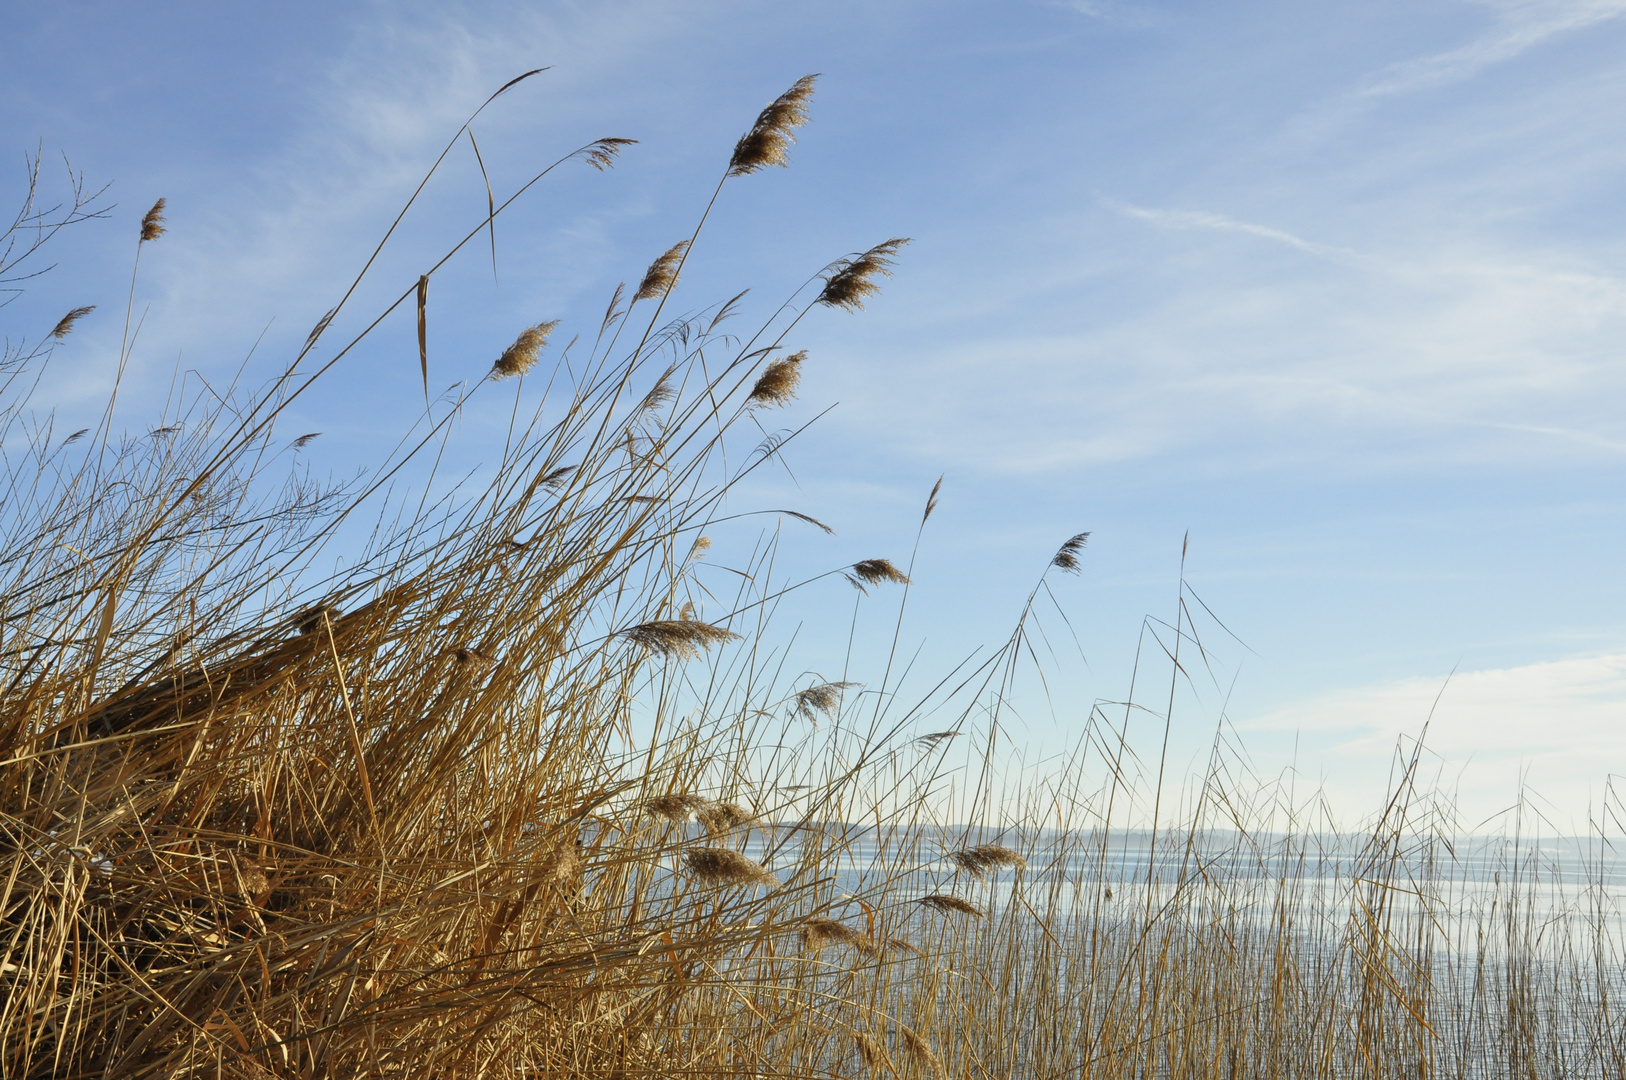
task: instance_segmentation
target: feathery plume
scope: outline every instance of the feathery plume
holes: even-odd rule
[[[320,432],[311,432],[302,435],[294,439],[290,445],[295,449],[301,449],[321,434]]]
[[[749,131],[739,139],[730,160],[727,176],[743,176],[770,165],[788,165],[788,146],[795,141],[791,131],[809,121],[807,105],[812,96],[816,73],[802,77],[788,90],[763,109]]]
[[[715,886],[742,885],[753,884],[774,889],[779,884],[777,878],[758,864],[733,849],[698,847],[685,851],[685,859],[690,870],[700,881]]]
[[[961,733],[956,731],[931,732],[919,737],[914,741],[928,749],[935,747],[938,743],[948,739],[958,737]]]
[[[832,718],[839,707],[844,691],[860,685],[858,682],[843,682],[821,683],[796,693],[796,715],[816,721],[818,713],[822,713],[828,718]]]
[[[642,806],[647,813],[675,822],[688,820],[689,816],[707,805],[708,800],[698,796],[687,794],[675,794],[656,797],[645,801]]]
[[[892,238],[856,256],[839,260],[831,268],[817,302],[851,311],[863,309],[863,300],[879,291],[879,285],[874,279],[879,276],[891,276],[891,268],[900,247],[910,242],[910,238]]]
[[[696,811],[696,817],[710,832],[717,833],[725,832],[753,821],[756,815],[735,803],[723,801],[712,802],[708,801]]]
[[[896,1071],[884,1046],[864,1033],[854,1033],[854,1040],[860,1056],[866,1066],[875,1070],[885,1069],[889,1074]]]
[[[928,1042],[911,1028],[900,1023],[898,1026],[904,1047],[915,1060],[926,1069],[937,1080],[942,1080],[945,1074],[942,1063]]]
[[[710,548],[712,543],[710,537],[705,535],[701,535],[696,538],[691,547],[688,558],[691,560],[702,557]]]
[[[545,488],[557,487],[567,476],[577,468],[573,465],[564,465],[551,470],[538,481],[539,485]]]
[[[483,666],[495,662],[492,657],[472,647],[464,646],[451,651],[450,654],[458,664],[463,665],[473,664]]]
[[[75,307],[61,319],[50,333],[50,337],[57,340],[62,340],[74,327],[77,320],[94,311],[95,305]]]
[[[682,659],[693,659],[710,646],[736,639],[740,636],[725,629],[704,622],[685,620],[656,620],[634,626],[622,631],[620,635],[652,651]]]
[[[933,894],[918,898],[914,901],[946,913],[956,913],[969,915],[979,918],[986,918],[985,913],[978,907],[960,898],[948,895]]]
[[[937,498],[943,483],[944,476],[940,475],[930,492],[923,515],[922,525],[927,521],[937,505]]]
[[[760,405],[779,405],[788,402],[794,398],[796,388],[799,383],[801,363],[806,359],[806,351],[802,350],[790,355],[770,362],[756,381],[748,397],[748,403]]]
[[[909,584],[910,579],[886,558],[864,560],[854,564],[851,568],[856,577],[868,584],[879,584],[885,582]]]
[[[140,242],[145,242],[153,240],[164,234],[165,230],[163,214],[166,204],[165,198],[159,198],[149,211],[144,216],[141,223]]]
[[[839,945],[850,949],[864,956],[878,955],[879,949],[871,937],[838,921],[824,918],[815,918],[807,921],[803,926],[802,935],[803,946],[806,951],[817,954],[826,948]]]
[[[651,263],[633,297],[634,302],[660,297],[667,292],[675,285],[678,267],[689,246],[690,241],[685,240],[677,243]]]
[[[1087,532],[1083,532],[1072,537],[1059,549],[1050,564],[1067,572],[1075,574],[1079,572],[1078,553],[1084,548],[1091,534]]]
[[[535,364],[539,352],[545,346],[550,335],[559,324],[559,320],[551,320],[525,329],[510,347],[503,352],[492,368],[492,376],[502,378],[525,374]]]
[[[946,856],[958,868],[980,879],[993,869],[1004,866],[1025,870],[1027,863],[1022,856],[1010,848],[996,844],[985,844],[974,847],[950,852]]]
[[[588,163],[600,172],[612,167],[623,146],[635,144],[637,140],[628,138],[610,137],[597,140],[577,153]]]

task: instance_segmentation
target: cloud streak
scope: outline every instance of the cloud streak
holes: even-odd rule
[[[1377,74],[1356,92],[1358,98],[1381,98],[1398,96],[1470,79],[1486,68],[1508,61],[1558,36],[1626,16],[1626,0],[1527,0],[1493,5],[1497,13],[1493,30],[1456,48],[1398,63]]]

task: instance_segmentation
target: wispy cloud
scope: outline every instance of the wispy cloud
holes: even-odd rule
[[[1426,777],[1454,787],[1466,825],[1473,826],[1505,809],[1521,786],[1527,787],[1562,825],[1584,827],[1590,801],[1594,804],[1610,772],[1626,759],[1626,654],[1613,653],[1517,666],[1411,678],[1316,696],[1238,724],[1252,746],[1271,733],[1296,732],[1320,748],[1301,757],[1301,772],[1324,775],[1330,789],[1351,806],[1373,805],[1383,782],[1382,765],[1401,738],[1414,738],[1424,733]]]
[[[1358,97],[1375,98],[1401,95],[1471,78],[1481,70],[1512,59],[1554,37],[1625,16],[1626,0],[1514,0],[1489,5],[1495,12],[1493,27],[1478,38],[1452,49],[1395,64],[1376,75],[1356,92]]]
[[[1311,254],[1326,256],[1333,255],[1348,256],[1356,254],[1348,249],[1312,242],[1285,230],[1236,219],[1215,212],[1148,208],[1109,200],[1106,205],[1125,215],[1168,229],[1187,229],[1208,230],[1244,234],[1286,245]]]

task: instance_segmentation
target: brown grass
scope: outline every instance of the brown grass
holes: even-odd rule
[[[1579,862],[1558,865],[1533,813],[1503,840],[1465,839],[1450,804],[1420,780],[1421,747],[1400,755],[1392,797],[1361,828],[1338,832],[1301,790],[1255,777],[1227,734],[1184,805],[1164,804],[1155,840],[1145,828],[1158,794],[1133,722],[1181,720],[1138,699],[1067,719],[1078,740],[1062,764],[1037,777],[990,749],[1015,710],[1060,682],[1021,685],[1018,665],[1061,638],[1029,609],[984,665],[914,697],[859,647],[840,683],[809,674],[768,614],[824,595],[783,584],[782,552],[744,516],[737,438],[757,442],[749,404],[767,354],[745,333],[695,317],[622,352],[607,339],[542,392],[519,386],[485,486],[427,512],[378,490],[315,483],[274,470],[293,362],[262,396],[195,394],[120,438],[60,439],[31,426],[30,378],[6,382],[0,414],[11,462],[0,496],[0,1077],[847,1077],[872,1072],[947,1079],[1625,1076],[1616,826],[1626,809],[1610,787]],[[415,273],[399,282],[400,318],[380,353],[410,356]],[[907,580],[880,558],[849,567],[858,585]],[[840,708],[849,675],[877,688],[862,710]],[[436,441],[390,466],[432,474]],[[757,331],[776,344],[799,316],[770,315]],[[422,422],[438,437],[465,415],[456,404]],[[316,324],[329,335],[351,321],[343,302]],[[363,514],[384,524],[363,540],[342,527]],[[658,424],[637,406],[665,384]]]

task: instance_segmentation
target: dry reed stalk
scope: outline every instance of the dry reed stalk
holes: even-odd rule
[[[712,886],[755,885],[775,889],[779,883],[774,875],[761,866],[735,850],[722,848],[696,847],[686,850],[685,859],[690,871],[701,881]]]
[[[1020,870],[1027,868],[1027,862],[1020,854],[1005,846],[994,844],[986,844],[948,852],[947,857],[958,868],[980,879],[992,870],[1002,867],[1009,867]]]
[[[891,276],[891,269],[899,249],[910,242],[910,238],[892,238],[862,253],[837,261],[826,276],[823,289],[815,302],[852,311],[862,310],[864,299],[879,292],[880,286],[875,279],[882,276]]]
[[[916,899],[916,902],[946,913],[953,913],[970,915],[977,918],[987,918],[983,910],[967,901],[951,895],[937,894],[930,894]]]
[[[763,109],[750,129],[737,143],[729,163],[727,176],[742,176],[771,165],[788,166],[788,147],[794,140],[793,131],[809,120],[807,106],[812,96],[816,73],[802,77],[788,90]]]
[[[770,362],[756,381],[748,396],[748,403],[764,406],[782,405],[794,399],[796,389],[800,379],[800,366],[806,358],[806,351],[802,350],[788,356]]]
[[[633,297],[634,302],[664,296],[675,285],[679,266],[690,244],[688,239],[675,244],[651,263]]]
[[[858,579],[867,584],[895,583],[900,584],[909,584],[909,578],[890,561],[883,558],[876,558],[861,561],[852,565],[851,570]]]
[[[503,378],[524,375],[535,365],[540,351],[546,344],[550,336],[559,324],[558,319],[537,324],[522,331],[514,343],[503,352],[494,364],[491,373],[493,378]]]

